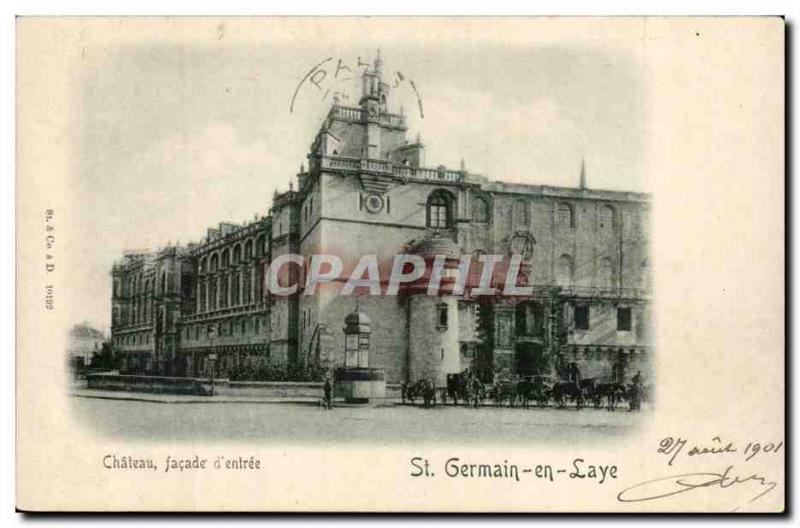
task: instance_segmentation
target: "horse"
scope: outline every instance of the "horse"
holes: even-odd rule
[[[544,377],[540,376],[534,376],[532,377],[527,377],[517,384],[516,392],[518,400],[523,408],[528,409],[531,402],[535,402],[537,406],[544,407],[548,404],[550,389],[546,386]]]
[[[627,391],[623,383],[601,383],[596,386],[592,396],[592,400],[595,409],[599,409],[601,407],[604,397],[606,401],[606,409],[609,411],[614,411],[619,403],[625,399],[627,395]]]
[[[422,397],[425,408],[437,405],[436,404],[436,387],[434,383],[431,379],[422,379],[408,386],[406,392],[406,396],[410,401],[412,405],[416,397]]]
[[[498,406],[502,405],[507,402],[510,407],[514,407],[517,399],[517,386],[515,383],[508,381],[502,381],[495,384],[492,395],[493,399]]]
[[[427,391],[428,380],[423,379],[416,382],[404,384],[402,388],[402,399],[404,404],[408,400],[410,404],[414,404],[416,399],[422,397],[426,407],[429,406],[429,401],[430,395],[428,389]]]
[[[472,376],[467,380],[466,387],[466,401],[468,405],[472,405],[473,408],[477,408],[479,404],[483,402],[485,398],[485,389],[483,385],[477,377],[478,376]]]
[[[578,410],[579,410],[583,407],[584,399],[583,391],[577,381],[564,381],[562,380],[555,383],[552,389],[552,394],[557,406],[560,408],[566,408],[568,401],[574,401]]]
[[[447,384],[445,398],[449,397],[453,399],[453,404],[458,405],[459,398],[460,399],[467,401],[468,385],[469,378],[465,372],[454,374],[447,374]]]
[[[534,376],[529,385],[527,398],[530,400],[535,401],[538,407],[542,408],[547,406],[552,393],[553,385],[553,381],[544,376]]]
[[[520,401],[521,405],[524,409],[527,409],[530,401],[534,399],[534,384],[530,377],[527,377],[521,381],[517,383],[516,392]]]

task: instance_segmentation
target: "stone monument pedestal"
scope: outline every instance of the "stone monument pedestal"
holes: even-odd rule
[[[386,389],[385,374],[383,369],[373,368],[343,367],[334,370],[334,388],[335,396],[343,398],[348,403],[375,403],[385,400]]]

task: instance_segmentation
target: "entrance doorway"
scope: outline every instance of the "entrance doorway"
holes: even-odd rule
[[[547,366],[547,361],[544,352],[544,348],[542,344],[538,343],[517,343],[515,351],[515,363],[516,373],[522,377],[546,374]]]

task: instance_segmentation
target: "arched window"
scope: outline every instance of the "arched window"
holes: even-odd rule
[[[600,210],[599,219],[599,228],[602,233],[612,233],[614,229],[616,219],[615,216],[615,211],[613,207],[609,205],[603,205]]]
[[[614,286],[614,265],[612,261],[609,257],[603,257],[600,262],[598,272],[598,287],[609,288]]]
[[[250,280],[250,272],[246,271],[243,275],[242,288],[242,293],[243,303],[246,304],[251,302],[251,296],[250,287],[251,289]]]
[[[252,243],[250,239],[249,239],[245,242],[244,247],[244,253],[243,258],[246,260],[252,258]]]
[[[559,286],[570,286],[573,284],[574,276],[574,265],[572,257],[567,254],[563,254],[559,259],[556,281]]]
[[[485,223],[489,221],[489,205],[486,199],[480,197],[476,197],[473,203],[473,221],[481,223]]]
[[[232,277],[232,305],[239,305],[241,301],[240,296],[240,284],[239,273],[235,273]]]
[[[203,257],[200,261],[199,266],[199,272],[201,273],[205,273],[207,269],[207,257]]]
[[[216,279],[212,278],[209,282],[208,286],[209,290],[208,291],[209,303],[208,310],[215,310],[217,307],[217,288]]]
[[[259,235],[256,241],[256,256],[259,257],[263,256],[265,253],[265,238],[263,235]]]
[[[219,261],[218,254],[214,253],[211,257],[209,265],[209,271],[213,273],[213,272],[218,271],[217,270],[219,266]]]
[[[558,227],[565,228],[575,228],[573,213],[572,208],[569,204],[563,202],[558,204],[557,209],[557,223]]]
[[[524,233],[518,233],[512,236],[509,245],[509,250],[512,255],[517,254],[521,255],[524,260],[528,260],[532,257],[534,248],[536,241],[534,237],[528,233],[522,232]]]
[[[241,246],[240,244],[236,244],[233,249],[232,262],[233,264],[237,264],[240,262],[241,258]]]
[[[164,294],[167,292],[167,277],[166,272],[162,272],[161,283],[161,293]]]
[[[452,207],[453,201],[453,197],[449,192],[442,190],[438,190],[431,193],[428,198],[427,205],[427,226],[431,228],[444,229],[452,227],[453,221]]]
[[[528,209],[528,204],[522,200],[517,200],[513,205],[512,212],[512,216],[514,229],[524,229],[529,226]]]
[[[221,256],[220,263],[220,267],[221,269],[225,269],[230,263],[230,253],[228,248],[225,248],[222,253]]]
[[[252,302],[259,302],[263,301],[263,271],[261,267],[257,266],[255,270],[254,289],[254,297]]]
[[[220,279],[220,290],[219,307],[224,308],[228,306],[228,278],[224,276]]]

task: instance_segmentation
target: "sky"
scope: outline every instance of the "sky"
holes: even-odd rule
[[[584,158],[589,188],[648,191],[643,159],[645,126],[643,71],[632,54],[592,41],[534,41],[501,45],[496,42],[415,38],[373,38],[330,40],[324,38],[243,40],[214,39],[214,43],[140,39],[89,50],[93,58],[80,74],[74,121],[77,133],[76,180],[71,189],[79,214],[72,226],[80,234],[74,248],[76,322],[85,321],[107,331],[110,318],[110,267],[126,251],[201,240],[207,228],[224,221],[243,222],[268,213],[274,190],[288,190],[337,91],[353,106],[359,98],[358,63],[372,60],[380,46],[385,78],[395,85],[389,99],[390,110],[408,115],[409,139],[421,134],[428,166],[458,167],[462,158],[468,170],[495,180],[576,187]],[[356,79],[347,80],[350,67]]]

